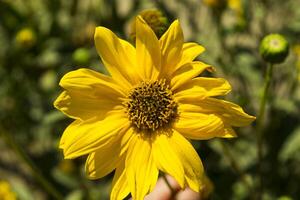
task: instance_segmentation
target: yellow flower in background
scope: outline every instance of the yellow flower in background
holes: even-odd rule
[[[229,8],[236,12],[239,16],[243,16],[244,14],[244,8],[243,10],[242,0],[228,0],[227,3]]]
[[[88,154],[86,169],[87,176],[92,179],[99,179],[116,169],[112,184],[111,199],[124,199],[130,192],[134,200],[140,200],[154,188],[160,171],[170,175],[175,178],[182,188],[188,187],[197,192],[203,189],[204,176],[202,162],[188,139],[204,140],[216,137],[230,138],[237,136],[231,126],[246,126],[256,118],[247,114],[237,105],[214,97],[226,95],[232,89],[226,79],[198,77],[203,71],[212,69],[208,64],[193,60],[204,51],[203,47],[195,43],[184,43],[183,33],[178,21],[174,21],[166,32],[159,39],[140,15],[136,19],[136,47],[121,39],[108,29],[103,27],[97,27],[95,33],[95,42],[98,53],[111,77],[88,69],[81,69],[67,73],[60,81],[60,85],[64,90],[56,100],[53,105],[75,121],[68,126],[64,132],[60,142],[60,146],[67,160]]]
[[[36,35],[33,29],[29,28],[24,28],[19,31],[18,32],[15,37],[15,40],[18,45],[24,48],[29,48],[35,45],[36,41]]]
[[[227,7],[236,12],[239,17],[243,17],[244,13],[243,3],[242,0],[203,0],[203,3],[209,7],[211,7],[213,9],[221,9],[221,10],[226,8]]]
[[[0,200],[16,200],[17,198],[16,199],[16,195],[12,190],[10,185],[7,181],[1,180],[0,180]]]

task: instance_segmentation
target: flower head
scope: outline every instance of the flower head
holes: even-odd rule
[[[111,199],[124,199],[130,192],[134,200],[140,200],[154,188],[160,171],[168,174],[175,178],[182,188],[189,187],[193,190],[198,192],[202,190],[204,177],[203,167],[199,157],[188,139],[202,140],[217,137],[229,138],[237,136],[231,126],[245,126],[251,123],[255,118],[247,114],[237,105],[214,97],[226,95],[231,89],[229,83],[221,78],[206,78],[197,76],[206,70],[212,70],[211,66],[198,61],[193,61],[198,55],[204,51],[203,47],[195,43],[184,43],[182,30],[178,21],[174,21],[159,40],[154,32],[139,15],[136,19],[136,42],[135,47],[118,37],[108,29],[101,27],[97,27],[95,33],[95,42],[98,53],[111,76],[107,76],[88,69],[81,69],[70,72],[61,79],[60,85],[64,90],[54,103],[55,107],[75,120],[65,130],[60,142],[60,147],[63,151],[65,158],[70,159],[87,154],[86,171],[88,177],[92,179],[98,179],[115,170],[111,195]]]

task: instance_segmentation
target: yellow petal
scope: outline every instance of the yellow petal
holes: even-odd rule
[[[136,71],[137,66],[136,63],[136,55],[134,47],[129,43],[125,41],[118,38],[113,32],[106,28],[102,27],[97,27],[96,29],[94,38],[97,51],[103,62],[105,66],[112,76],[114,80],[121,84],[124,87],[128,88],[137,81],[137,77],[140,77]]]
[[[133,200],[143,200],[146,194],[148,194],[154,187],[157,181],[158,175],[158,170],[153,160],[153,155],[152,153],[150,140],[144,139],[137,135],[134,135],[129,145],[126,160],[126,173],[131,192]]]
[[[193,100],[186,101],[182,101],[182,103],[180,106],[180,110],[184,112],[194,112],[209,113],[213,113],[218,115],[223,119],[226,124],[233,126],[241,127],[242,126],[246,126],[253,122],[256,118],[252,116],[244,112],[244,111],[241,107],[236,104],[223,100],[212,98],[208,98],[200,101],[195,99]]]
[[[236,132],[230,127],[231,126],[225,125],[224,130],[224,134],[219,137],[226,138],[233,138],[237,137],[237,136]]]
[[[64,75],[60,81],[59,85],[63,88],[69,91],[84,93],[87,95],[101,97],[99,98],[103,98],[103,92],[105,95],[105,97],[116,98],[114,97],[126,96],[126,92],[110,77],[89,69],[81,68],[82,69],[75,70],[68,73]]]
[[[96,117],[100,119],[104,117],[111,110],[121,108],[121,102],[116,96],[114,99],[108,98],[109,94],[106,96],[103,90],[103,98],[98,97],[93,95],[89,95],[89,92],[86,93],[82,92],[74,92],[71,90],[69,91],[63,91],[57,98],[54,103],[55,108],[61,111],[69,117],[75,119],[86,120],[91,118]]]
[[[62,134],[61,139],[60,137],[59,147],[60,149],[64,149],[65,147],[66,141],[70,139],[70,137],[74,137],[77,135],[73,134]],[[76,120],[74,121],[65,129],[64,133],[67,133],[67,129],[71,129],[70,128],[79,126],[82,122],[82,120]]]
[[[224,123],[221,118],[216,115],[212,114],[207,114],[191,112],[181,112],[178,120],[174,125],[174,129],[186,137],[192,139],[201,140],[210,139],[216,137],[220,137],[224,136],[225,132],[225,127]]]
[[[115,172],[114,177],[112,183],[112,190],[110,195],[110,199],[113,200],[122,200],[130,193],[130,189],[127,178],[126,177],[125,162],[123,158],[120,162],[120,164],[117,168]]]
[[[101,74],[92,70],[86,69],[81,69],[72,71],[63,76],[60,82],[61,87],[67,90],[62,92],[54,102],[54,106],[65,114],[74,119],[78,119],[85,120],[96,116],[99,118],[103,117],[108,111],[113,109],[120,105],[121,103],[119,99],[120,97],[124,97],[124,91],[109,77]]]
[[[186,140],[182,135],[175,131],[174,130],[172,137],[170,138],[172,145],[172,146],[179,157],[183,165],[185,174],[185,178],[187,182],[189,187],[193,190],[197,192],[201,189],[202,182],[204,177],[204,169],[201,161],[197,153],[189,141]]]
[[[191,62],[199,55],[204,51],[205,51],[205,48],[202,46],[196,43],[190,42],[183,44],[182,54],[180,62],[178,63],[176,69],[185,64]]]
[[[197,61],[194,61],[196,62],[187,63],[179,68],[172,74],[171,83],[171,90],[175,90],[182,85],[193,78],[197,76],[201,73],[206,69],[210,69],[212,68],[211,66],[201,62]]]
[[[159,41],[161,50],[162,58],[162,66],[163,74],[167,74],[174,70],[175,66],[177,65],[181,58],[182,48],[184,39],[183,36],[182,30],[181,28],[178,20],[175,20],[170,26],[169,28],[160,39]]]
[[[139,16],[136,19],[136,54],[138,67],[140,67],[142,71],[142,77],[143,79],[152,80],[156,80],[159,74],[161,67],[161,58],[159,42],[155,34],[152,30],[142,18],[143,17]]]
[[[181,162],[180,159],[173,148],[172,145],[170,138],[173,136],[166,135],[170,133],[163,134],[165,133],[163,133],[157,135],[153,143],[153,151],[155,162],[158,168],[162,171],[170,175],[177,181],[181,188],[184,188],[184,170]]]
[[[124,135],[119,135],[119,138],[115,141],[113,145],[102,148],[99,149],[89,155],[86,162],[85,168],[87,176],[91,179],[98,179],[108,174],[115,169],[118,164],[120,163],[122,155],[126,150],[127,152],[128,142],[132,135],[132,129],[128,130]]]
[[[120,141],[120,146],[121,148],[120,155],[123,155],[128,149],[128,148],[131,138],[135,132],[133,127],[130,127],[127,132],[123,135],[122,136],[121,140]]]
[[[98,179],[103,177],[107,175],[114,170],[117,166],[120,160],[120,155],[119,157],[120,149],[118,146],[114,145],[106,148],[102,148],[95,151],[90,154],[89,155],[86,161],[85,167],[86,175],[87,175],[89,179]]]
[[[61,139],[60,148],[63,148],[65,158],[69,158],[67,159],[78,157],[96,151],[97,149],[104,148],[115,143],[118,135],[126,132],[129,128],[130,124],[126,115],[121,111],[110,112],[106,118],[102,120],[98,120],[97,118],[92,118],[85,121],[77,120],[68,126],[64,132]]]
[[[231,87],[230,85],[225,79],[221,78],[215,78],[197,77],[199,78],[194,78],[194,79],[187,82],[176,90],[174,96],[174,98],[178,101],[187,100],[191,99],[194,100],[198,100],[206,98],[212,96],[221,96],[225,95],[231,91]]]

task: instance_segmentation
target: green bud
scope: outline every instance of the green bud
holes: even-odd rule
[[[75,63],[80,64],[88,64],[88,61],[89,63],[91,57],[90,54],[89,50],[85,48],[79,48],[77,49],[76,49],[72,56],[73,59]]]
[[[270,34],[266,36],[265,36],[261,42],[259,51],[264,60],[271,63],[275,64],[276,63],[282,63],[285,59],[287,56],[289,52],[289,45],[287,41],[282,35],[278,34]]]
[[[162,12],[156,9],[146,9],[137,14],[140,15],[151,28],[158,38],[160,38],[167,29],[168,29],[169,25],[167,18],[164,16]],[[130,25],[130,36],[133,41],[135,41],[136,33],[135,19],[133,19]]]

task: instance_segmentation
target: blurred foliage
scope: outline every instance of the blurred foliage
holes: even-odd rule
[[[241,105],[250,114],[257,115],[266,64],[259,55],[258,49],[261,39],[267,34],[276,32],[284,35],[292,47],[289,55],[284,63],[275,66],[264,130],[263,161],[262,165],[264,185],[263,199],[300,199],[300,118],[299,114],[300,94],[299,84],[300,6],[300,0],[222,0],[206,1],[194,0],[45,0],[0,0],[0,132],[8,134],[19,144],[35,163],[42,173],[68,200],[87,199],[108,199],[112,175],[96,181],[86,179],[84,171],[84,158],[73,160],[63,160],[62,152],[57,149],[59,138],[70,121],[52,107],[52,102],[60,91],[58,84],[59,80],[66,72],[83,67],[88,67],[106,73],[93,45],[93,35],[95,27],[100,25],[109,28],[120,36],[129,40],[129,26],[131,20],[137,13],[146,8],[158,8],[165,14],[170,22],[178,17],[183,27],[186,41],[195,41],[206,47],[206,52],[198,58],[215,66],[218,72],[213,76],[224,77],[233,85],[233,90],[227,98]],[[256,136],[253,126],[236,130],[240,138],[223,141],[219,139],[193,142],[204,163],[207,174],[212,181],[214,189],[211,199],[231,199],[235,200],[246,199],[254,199],[258,185]],[[35,179],[28,167],[0,137],[0,179],[8,181],[17,197],[22,200],[41,199],[53,199]],[[219,8],[206,2],[223,3]]]

